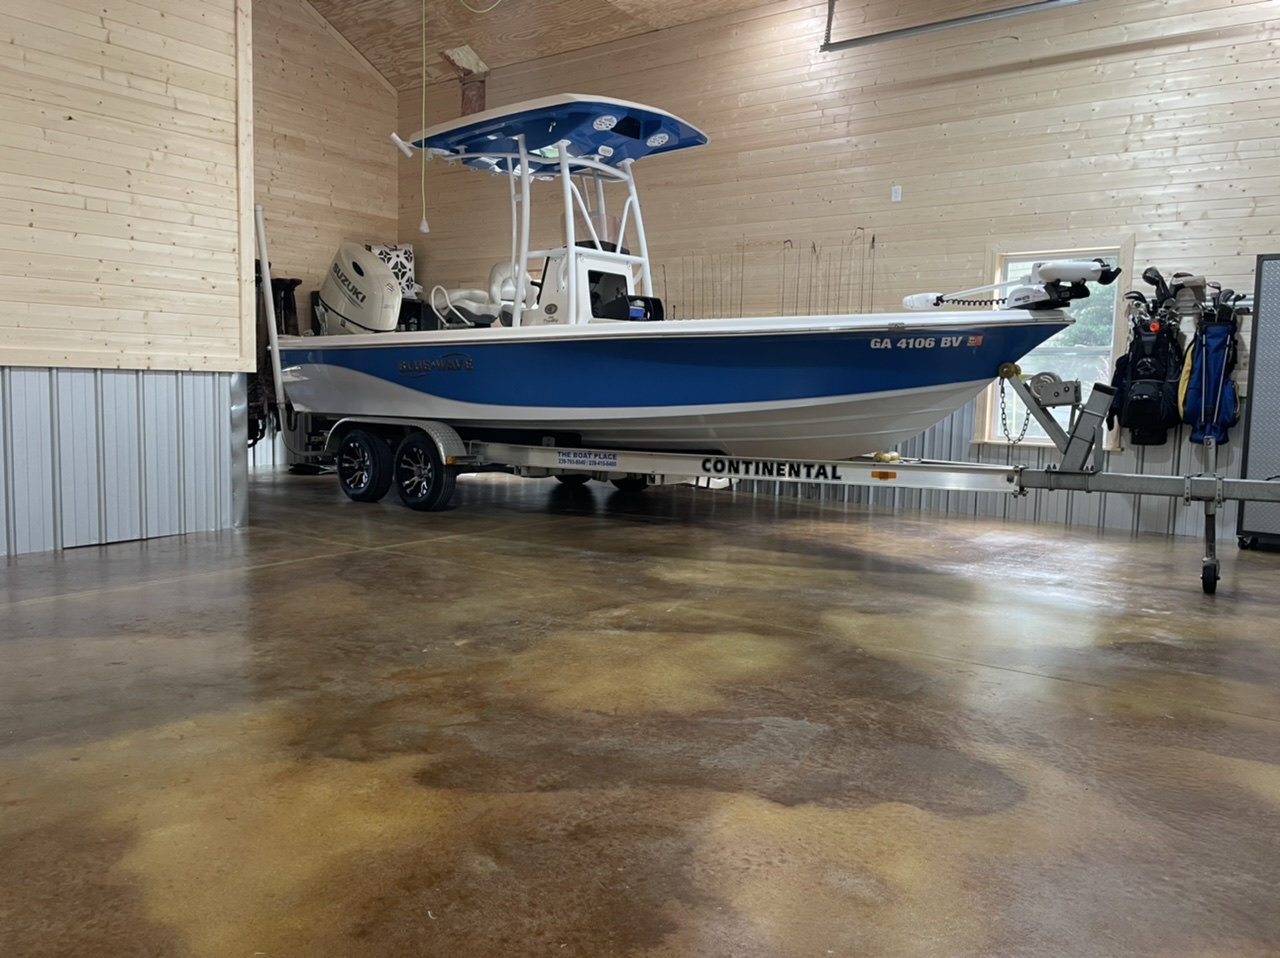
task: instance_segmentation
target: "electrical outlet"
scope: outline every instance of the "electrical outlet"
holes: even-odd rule
[[[899,185],[893,185],[891,188],[891,202],[898,203],[902,201],[902,187]]]

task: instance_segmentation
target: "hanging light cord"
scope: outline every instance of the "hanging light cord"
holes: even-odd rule
[[[427,0],[422,0],[421,17],[421,81],[422,85],[421,100],[421,129],[426,130],[427,62],[426,27],[427,11]],[[421,223],[426,224],[426,171],[427,153],[425,141],[421,149],[420,184],[421,208]]]
[[[426,35],[427,13],[427,0],[422,0],[421,9],[421,122],[423,131],[427,126],[427,112],[426,108],[427,92],[427,44]],[[420,231],[424,233],[428,232],[426,213],[427,204],[426,195],[426,170],[427,152],[424,141],[421,150],[420,187],[421,203],[421,214]],[[485,14],[497,8],[504,0],[495,0],[488,6],[481,9],[472,6],[465,0],[458,0],[463,7],[476,14]]]

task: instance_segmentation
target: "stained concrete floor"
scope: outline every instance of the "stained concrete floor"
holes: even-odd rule
[[[0,568],[0,956],[314,957],[319,956],[1262,956],[1280,951],[1280,554],[1228,553],[1218,597],[1200,593],[1197,542],[881,512],[668,487],[630,501],[597,484],[582,490],[502,478],[463,480],[452,512],[430,515],[342,501],[331,478],[276,476],[256,481],[250,530],[23,558]]]

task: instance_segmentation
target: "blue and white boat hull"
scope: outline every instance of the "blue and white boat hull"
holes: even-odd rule
[[[1072,321],[1062,313],[945,313],[601,324],[281,339],[285,387],[295,409],[324,415],[421,418],[448,422],[460,431],[496,429],[574,437],[584,445],[652,450],[718,452],[734,456],[840,459],[889,448],[931,426],[976,396],[995,376],[1000,363],[1017,360]]]

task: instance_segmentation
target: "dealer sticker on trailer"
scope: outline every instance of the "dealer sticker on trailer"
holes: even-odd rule
[[[582,450],[557,451],[557,465],[569,467],[582,468],[613,469],[617,467],[618,458],[617,454]]]

